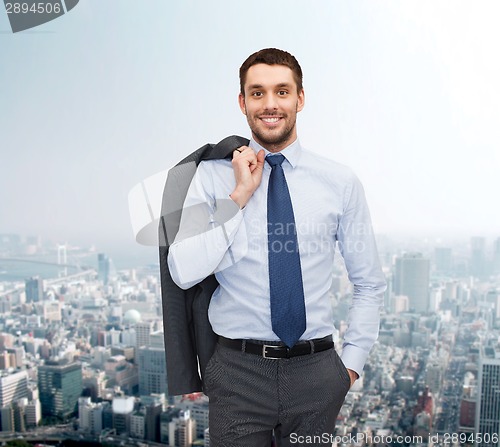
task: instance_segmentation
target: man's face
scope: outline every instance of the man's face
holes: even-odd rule
[[[257,64],[250,67],[247,73],[244,89],[245,95],[239,94],[239,103],[241,110],[245,114],[254,139],[271,152],[276,152],[285,148],[297,138],[296,129],[296,114],[304,107],[304,91],[297,93],[297,86],[291,69],[282,65]]]

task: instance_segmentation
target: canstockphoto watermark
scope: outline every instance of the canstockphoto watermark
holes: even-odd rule
[[[12,32],[15,33],[36,27],[60,17],[75,7],[79,2],[79,0],[23,0],[19,1],[15,0],[4,0],[5,9],[11,26]]]
[[[368,444],[376,444],[389,445],[393,443],[403,444],[419,444],[423,443],[423,436],[417,436],[389,435],[385,436],[379,435],[367,435],[363,433],[358,433],[355,437],[351,434],[341,436],[328,433],[323,433],[319,435],[300,435],[296,433],[290,433],[290,444],[297,444],[305,445],[309,444],[313,445],[324,444],[330,446],[334,443],[339,444],[355,445]]]

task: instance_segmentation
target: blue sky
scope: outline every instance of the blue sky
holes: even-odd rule
[[[128,213],[127,193],[137,182],[171,166],[188,153],[207,142],[215,142],[229,134],[248,135],[247,124],[237,105],[238,67],[249,54],[264,47],[282,47],[296,56],[303,67],[307,106],[298,118],[299,139],[306,148],[351,166],[364,183],[377,233],[431,234],[445,238],[452,234],[500,236],[500,211],[496,197],[500,188],[500,66],[497,47],[500,35],[496,21],[500,11],[499,2],[366,0],[342,1],[180,1],[81,0],[67,15],[29,31],[12,34],[2,4],[0,10],[0,233],[37,234],[60,242],[93,243],[104,249],[118,245],[125,249],[134,245]]]

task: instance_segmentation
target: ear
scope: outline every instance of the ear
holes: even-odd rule
[[[239,93],[238,100],[239,105],[241,110],[244,115],[246,115],[245,97],[244,96],[242,93]]]
[[[304,89],[302,89],[298,96],[297,105],[297,112],[299,112],[304,108],[305,102],[305,94]]]

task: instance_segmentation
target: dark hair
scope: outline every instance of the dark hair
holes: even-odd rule
[[[286,66],[292,70],[294,79],[296,83],[298,93],[301,93],[303,87],[302,82],[303,79],[302,70],[298,62],[295,57],[286,51],[274,48],[267,48],[254,53],[245,60],[239,70],[240,84],[240,90],[242,95],[244,95],[244,87],[247,73],[250,67],[257,64],[278,65]]]

